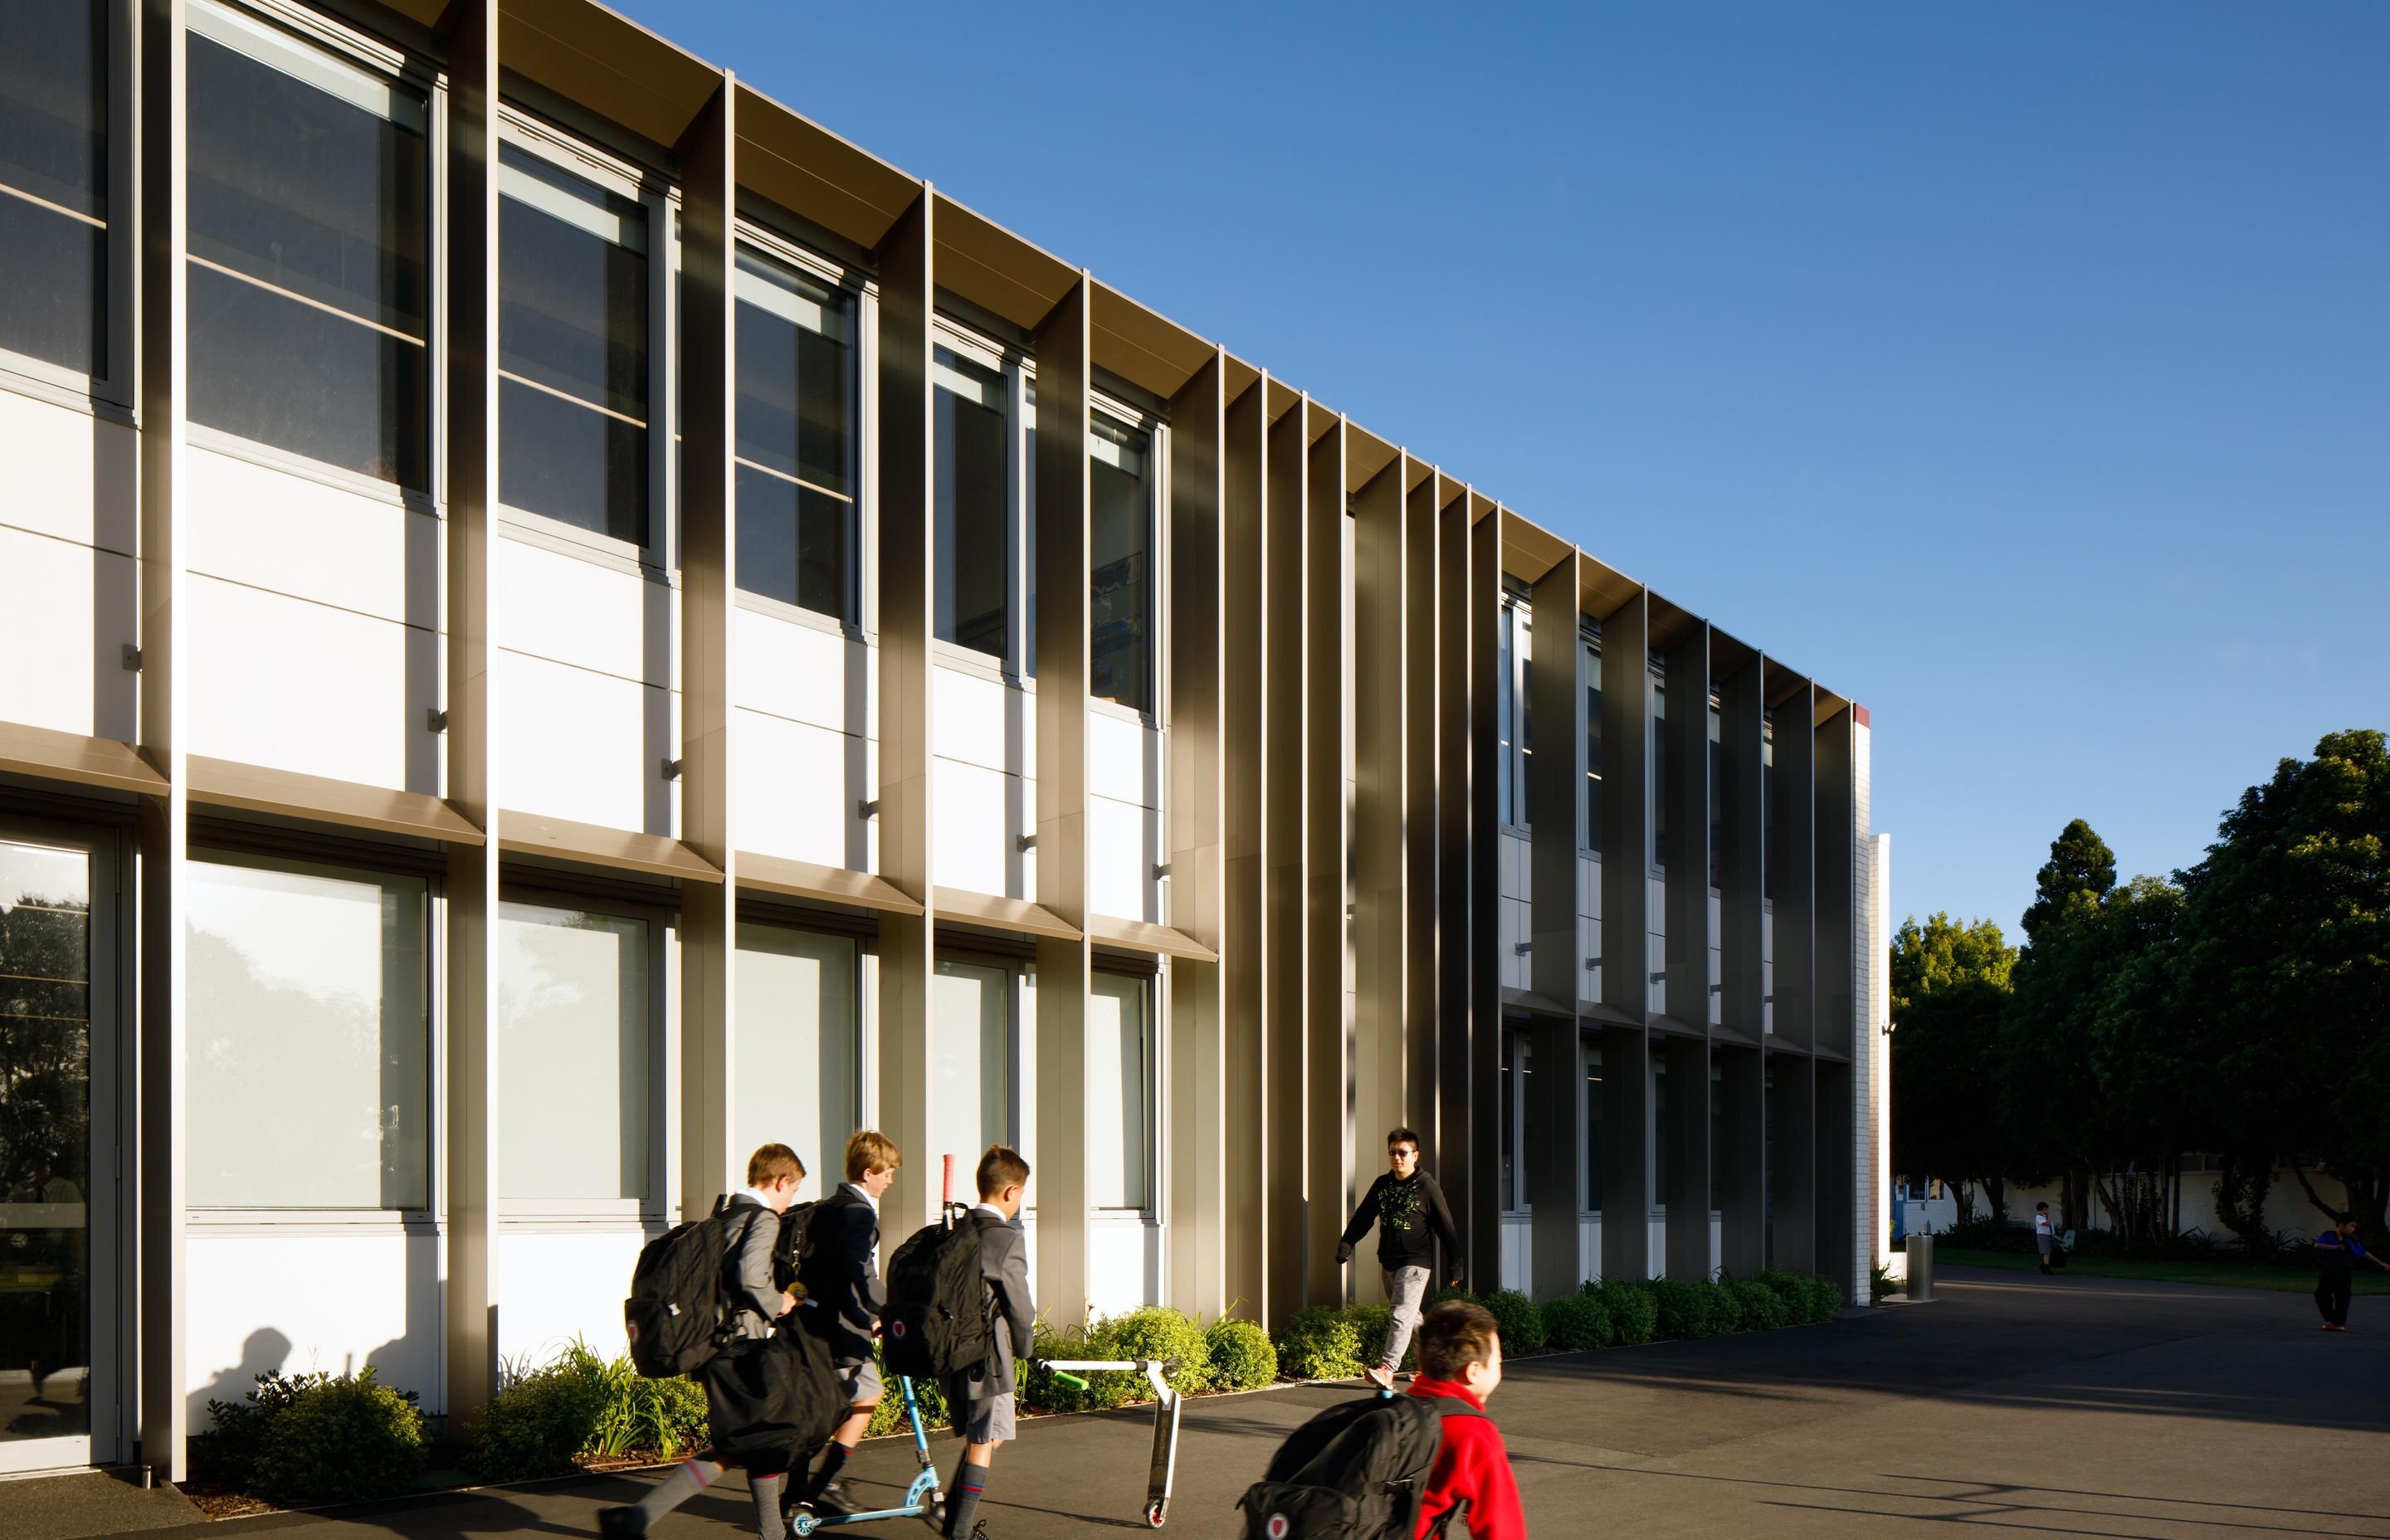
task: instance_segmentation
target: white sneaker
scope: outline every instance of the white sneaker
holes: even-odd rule
[[[1374,1366],[1366,1370],[1366,1377],[1382,1390],[1391,1390],[1393,1386],[1393,1372],[1382,1366]]]

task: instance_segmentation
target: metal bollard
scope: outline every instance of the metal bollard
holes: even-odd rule
[[[1934,1301],[1934,1238],[1929,1233],[1911,1234],[1906,1240],[1907,1269],[1906,1297],[1909,1303],[1926,1303]]]

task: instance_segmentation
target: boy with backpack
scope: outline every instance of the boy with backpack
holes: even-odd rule
[[[1458,1516],[1474,1540],[1523,1540],[1525,1529],[1506,1449],[1484,1405],[1502,1380],[1498,1326],[1490,1312],[1472,1303],[1450,1300],[1428,1311],[1418,1334],[1421,1370],[1407,1396],[1384,1391],[1329,1407],[1291,1434],[1241,1500],[1247,1540],[1421,1540],[1444,1534]]]
[[[1019,1216],[1031,1168],[1011,1148],[996,1145],[983,1154],[975,1171],[979,1201],[960,1223],[977,1230],[979,1269],[985,1297],[986,1349],[981,1363],[949,1377],[944,1387],[957,1433],[966,1441],[948,1496],[943,1534],[949,1540],[987,1540],[984,1523],[975,1520],[996,1447],[1015,1437],[1016,1359],[1033,1352],[1034,1310],[1030,1292],[1023,1232]]]
[[[775,1286],[773,1252],[779,1237],[778,1217],[788,1210],[806,1172],[795,1153],[784,1144],[769,1143],[756,1149],[748,1164],[746,1187],[731,1196],[719,1211],[726,1303],[723,1330],[735,1340],[758,1341],[771,1338],[777,1322],[794,1306],[792,1296]],[[717,1446],[709,1457],[687,1459],[636,1504],[599,1509],[598,1533],[609,1540],[638,1540],[660,1519],[707,1488],[734,1463],[747,1470],[759,1540],[786,1540],[780,1498],[790,1451],[727,1455],[718,1447],[731,1430],[712,1429]]]
[[[845,1397],[846,1411],[799,1498],[822,1516],[857,1512],[839,1476],[882,1398],[885,1390],[872,1354],[885,1296],[876,1263],[880,1238],[878,1205],[902,1164],[901,1152],[879,1131],[863,1130],[851,1135],[844,1152],[845,1184],[817,1203],[809,1218],[798,1277],[808,1307],[798,1319],[827,1344]]]
[[[1463,1255],[1460,1238],[1439,1184],[1419,1166],[1419,1139],[1412,1130],[1399,1125],[1387,1134],[1388,1170],[1369,1187],[1342,1236],[1335,1255],[1340,1265],[1351,1262],[1356,1245],[1375,1223],[1380,1230],[1378,1251],[1392,1316],[1381,1363],[1369,1367],[1367,1376],[1381,1387],[1390,1389],[1419,1320],[1430,1281],[1434,1241],[1441,1240],[1450,1260]],[[1458,1261],[1449,1265],[1451,1286],[1459,1285]]]

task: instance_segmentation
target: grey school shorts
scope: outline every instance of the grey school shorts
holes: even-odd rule
[[[954,1403],[954,1430],[966,1443],[982,1444],[1011,1441],[1016,1438],[1015,1422],[1016,1397],[1014,1392],[1005,1392],[990,1397],[964,1399]]]
[[[877,1365],[873,1360],[865,1360],[857,1364],[839,1365],[837,1370],[848,1406],[878,1405],[885,1393],[885,1387]]]

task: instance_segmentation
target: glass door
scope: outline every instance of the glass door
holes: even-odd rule
[[[0,820],[0,1471],[79,1466],[119,1457],[114,1328],[115,1006],[115,848],[112,839],[60,828]]]

